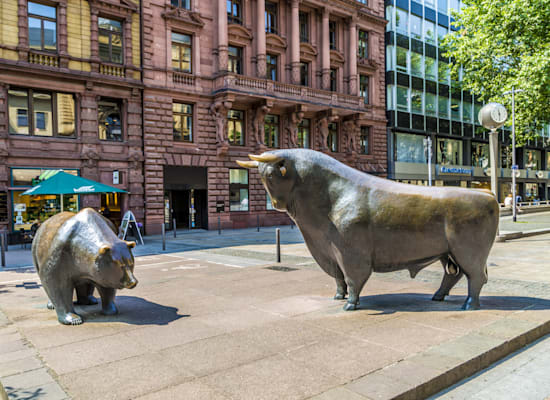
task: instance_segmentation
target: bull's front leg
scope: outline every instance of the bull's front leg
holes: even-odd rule
[[[348,287],[349,295],[348,300],[343,309],[346,311],[350,311],[358,309],[359,307],[360,294],[365,284],[372,273],[372,269],[369,267],[365,270],[361,271],[361,268],[355,268],[351,273],[346,275],[346,282]]]
[[[336,293],[334,297],[335,300],[343,300],[346,298],[348,287],[344,278],[342,274],[342,279],[336,278],[337,289]]]

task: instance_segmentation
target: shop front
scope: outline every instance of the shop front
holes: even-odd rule
[[[9,210],[11,217],[11,232],[29,231],[35,222],[41,223],[50,217],[61,211],[61,199],[60,195],[21,196],[22,193],[50,177],[57,169],[33,168],[11,168],[11,184],[9,189],[11,200],[11,206]],[[80,208],[78,195],[63,195],[63,205],[64,211],[78,212]],[[76,169],[62,169],[62,171],[77,176],[80,172]]]

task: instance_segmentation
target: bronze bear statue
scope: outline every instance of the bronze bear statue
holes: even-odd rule
[[[55,308],[59,322],[68,325],[82,325],[82,318],[75,313],[73,302],[73,292],[76,288],[77,304],[85,305],[97,304],[97,300],[92,296],[95,285],[101,297],[102,313],[106,315],[115,315],[118,311],[115,303],[116,289],[133,288],[138,284],[133,274],[134,260],[131,250],[136,244],[117,238],[115,226],[92,208],[85,208],[78,213],[62,212],[46,220],[37,231],[32,244],[32,254],[34,263],[44,288],[50,300],[47,308]]]

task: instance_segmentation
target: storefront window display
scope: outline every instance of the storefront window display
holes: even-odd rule
[[[12,219],[14,232],[23,229],[28,231],[36,220],[42,222],[48,218],[60,212],[60,195],[21,196],[21,194],[29,188],[36,185],[51,176],[55,169],[35,169],[27,168],[15,169],[11,169],[12,187],[22,187],[12,191]],[[64,195],[63,199],[64,211],[79,212],[79,195]],[[79,175],[77,170],[63,170],[64,172],[75,175]]]
[[[510,146],[501,146],[500,161],[501,159],[501,168],[506,168],[510,169],[512,165],[512,154]]]
[[[538,187],[538,183],[525,183],[525,201],[532,201],[536,199],[539,199]]]
[[[472,142],[472,166],[480,167],[485,168],[489,166],[489,145],[486,143]]]
[[[462,142],[459,140],[439,138],[437,140],[437,163],[441,165],[462,165],[462,152],[463,154]]]
[[[526,169],[531,170],[540,170],[541,168],[541,151],[537,150],[530,150],[526,149],[524,153],[524,164]]]
[[[424,149],[424,136],[401,133],[395,133],[395,161],[401,162],[420,163],[427,163],[427,161]]]

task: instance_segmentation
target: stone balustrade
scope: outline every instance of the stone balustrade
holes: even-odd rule
[[[173,71],[172,74],[172,79],[173,83],[177,86],[195,86],[195,76],[191,74],[180,72]]]
[[[107,75],[124,78],[125,76],[125,70],[124,66],[120,65],[116,65],[104,63],[100,64],[99,69],[100,74]]]
[[[32,51],[30,51],[28,55],[28,62],[34,64],[52,67],[59,67],[59,59],[58,55]]]

